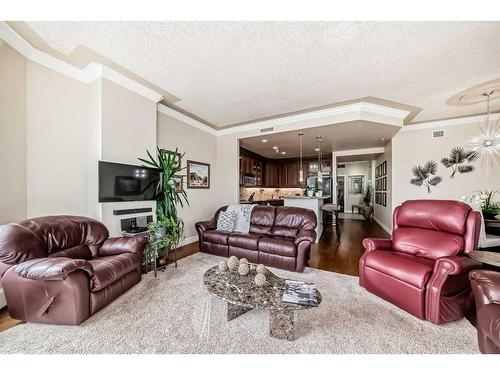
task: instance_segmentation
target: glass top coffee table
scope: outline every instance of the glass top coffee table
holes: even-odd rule
[[[278,277],[268,270],[266,276],[268,284],[262,287],[257,286],[254,282],[256,271],[256,266],[251,264],[250,271],[247,275],[243,276],[236,271],[220,271],[217,266],[210,268],[203,276],[203,283],[209,292],[219,298],[227,302],[227,320],[230,321],[253,309],[265,309],[269,311],[269,335],[275,338],[287,340],[294,340],[294,312],[297,310],[304,310],[314,306],[310,306],[288,303],[282,301],[285,279]],[[321,303],[321,294],[317,290],[318,304]]]

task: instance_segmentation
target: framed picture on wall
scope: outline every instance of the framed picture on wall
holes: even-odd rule
[[[174,174],[173,179],[176,184],[176,191],[178,192],[182,192],[184,189],[183,185],[184,183],[184,176],[182,175],[175,175]]]
[[[384,193],[386,192],[382,193],[382,205],[385,207],[387,203],[386,199],[387,197],[386,193]]]
[[[174,155],[177,159],[179,164],[183,163],[182,162],[182,155],[178,152],[170,150],[165,149],[161,149],[160,152],[166,154]]]
[[[376,174],[375,172],[376,177],[375,175],[376,178],[380,177],[380,166],[377,166],[376,169]]]
[[[387,161],[384,161],[382,164],[382,176],[385,176],[387,173]]]
[[[191,160],[187,160],[187,188],[192,189],[210,189],[210,164]]]
[[[364,190],[363,182],[364,176],[362,175],[356,175],[354,176],[349,176],[349,194],[363,194],[363,188]]]
[[[387,180],[386,177],[383,177],[382,180],[382,186],[381,190],[385,191],[386,189],[386,184]]]

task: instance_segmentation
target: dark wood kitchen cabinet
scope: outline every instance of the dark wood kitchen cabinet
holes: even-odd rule
[[[264,186],[267,187],[276,187],[274,188],[280,187],[280,172],[279,163],[275,161],[269,160],[267,160],[265,168],[265,173]]]
[[[299,181],[299,162],[295,160],[292,160],[286,163],[287,177],[287,187],[298,187],[300,186]]]
[[[279,187],[288,187],[288,174],[287,163],[284,162],[280,162],[279,165]]]

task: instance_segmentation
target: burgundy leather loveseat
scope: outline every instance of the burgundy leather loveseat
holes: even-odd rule
[[[303,272],[309,258],[310,248],[316,238],[315,230],[317,223],[316,214],[311,210],[292,207],[277,207],[258,205],[252,209],[250,224],[250,233],[246,234],[233,232],[217,231],[217,219],[220,211],[225,210],[227,206],[219,209],[211,220],[203,222],[199,222],[195,224],[199,237],[199,243],[200,251],[226,257],[230,256],[245,257],[251,262],[264,264],[270,266],[294,271]]]
[[[476,302],[478,340],[480,351],[486,354],[500,354],[500,273],[488,270],[473,270],[469,275]]]
[[[363,242],[366,251],[360,261],[360,284],[369,291],[407,311],[419,318],[438,324],[463,318],[465,312],[473,307],[473,299],[468,274],[471,269],[481,268],[482,263],[467,257],[466,254],[476,249],[479,237],[480,221],[480,214],[472,210],[470,206],[462,202],[447,200],[414,200],[405,202],[394,210],[392,239],[365,238]]]
[[[109,232],[103,224],[93,219],[74,216],[48,216],[39,218],[25,220],[19,223],[0,226],[0,275],[6,298],[9,313],[13,318],[25,321],[54,324],[77,325],[101,309],[141,280],[141,261],[146,239],[141,237],[127,238],[109,238]]]

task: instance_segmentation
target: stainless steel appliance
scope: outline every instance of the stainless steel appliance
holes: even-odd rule
[[[323,196],[329,196],[329,198],[325,199],[324,202],[327,203],[331,203],[332,201],[332,184],[331,177],[323,177],[321,182],[317,180],[319,179],[315,176],[311,177],[307,177],[307,187],[310,188],[317,189],[321,191]]]

